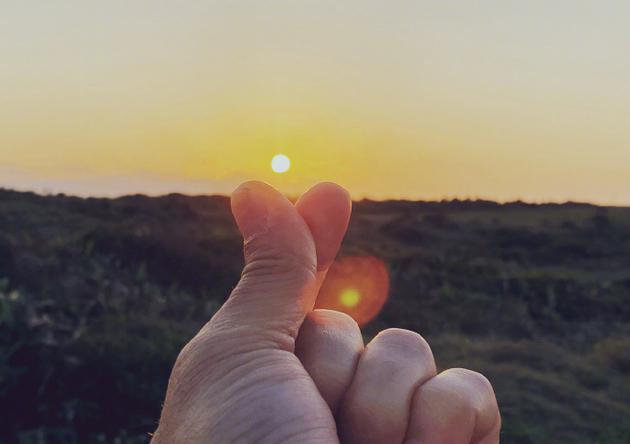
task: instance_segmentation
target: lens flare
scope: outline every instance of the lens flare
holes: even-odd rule
[[[378,315],[387,300],[389,285],[389,277],[386,265],[378,258],[367,256],[347,256],[339,259],[333,263],[321,288],[316,304],[316,308],[332,309],[346,313],[355,319],[359,325],[364,325]]]
[[[353,308],[360,302],[361,298],[359,291],[353,288],[348,288],[350,289],[343,290],[340,296],[340,300],[341,304],[349,308]]]

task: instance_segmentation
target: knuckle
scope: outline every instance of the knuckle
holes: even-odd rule
[[[501,427],[501,416],[493,388],[489,380],[482,374],[478,372],[461,368],[454,368],[443,372],[451,379],[450,383],[452,396],[451,395],[452,402],[461,415],[466,415],[475,418],[476,428],[477,432],[481,434],[488,433],[495,429],[497,434]]]
[[[456,375],[460,378],[468,385],[472,387],[477,391],[481,393],[494,395],[494,391],[491,382],[482,374],[478,372],[471,370],[463,368],[454,368],[444,371],[452,373]]]
[[[496,400],[493,388],[489,380],[481,373],[467,369],[459,368],[453,368],[444,371],[439,376],[441,384],[438,390],[440,394],[435,396],[441,396],[448,397],[452,405],[456,407],[459,412],[472,413],[478,418],[488,406],[496,406]]]
[[[323,309],[317,309],[308,313],[306,317],[305,322],[311,323],[317,325],[332,325],[338,329],[346,331],[361,331],[357,323],[352,317],[345,313],[333,310]]]
[[[491,385],[487,378],[481,374],[471,370],[459,368],[453,368],[444,371],[417,388],[414,400],[416,407],[420,413],[424,411],[428,418],[435,424],[441,424],[447,427],[456,424],[463,430],[469,430],[474,442],[491,433],[496,433],[500,430],[501,418]]]
[[[448,375],[444,372],[424,383],[418,389],[418,399],[422,405],[421,409],[426,411],[432,406],[439,405],[441,414],[449,421],[470,419],[476,417],[475,406],[469,394],[459,385],[453,381],[449,380]]]
[[[409,330],[394,328],[390,328],[380,332],[374,339],[374,344],[381,344],[393,350],[407,354],[409,353],[433,356],[430,346],[426,340],[419,334]]]
[[[384,368],[399,369],[408,369],[413,368],[416,375],[421,375],[423,381],[436,375],[436,366],[432,351],[426,340],[420,335],[412,331],[392,328],[393,329],[387,329],[378,334],[368,345],[364,354],[367,358],[361,358],[378,362],[380,367]]]

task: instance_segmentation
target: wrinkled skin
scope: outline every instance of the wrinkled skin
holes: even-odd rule
[[[245,266],[240,281],[222,308],[182,350],[173,368],[159,425],[152,444],[253,443],[495,444],[499,442],[500,415],[491,385],[482,375],[465,369],[451,369],[438,374],[430,347],[419,334],[406,330],[392,329],[383,331],[365,346],[358,325],[345,314],[327,310],[313,310],[319,287],[336,255],[348,224],[352,204],[345,190],[334,184],[322,183],[309,190],[294,205],[270,186],[259,182],[249,182],[240,186],[232,195],[232,211],[244,239]]]

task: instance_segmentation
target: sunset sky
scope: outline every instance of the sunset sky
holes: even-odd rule
[[[0,187],[103,196],[140,192],[158,194],[174,191],[199,194],[227,193],[245,179],[263,179],[294,195],[319,180],[333,180],[347,187],[355,197],[439,199],[476,197],[503,200],[557,201],[574,200],[630,205],[630,1],[448,1],[394,0],[329,1],[325,0],[165,2],[159,1],[8,1],[0,3]],[[272,172],[269,161],[278,152],[291,158],[291,169],[282,175]]]

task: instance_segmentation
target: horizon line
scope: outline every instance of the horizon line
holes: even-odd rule
[[[358,198],[352,196],[352,202],[399,203],[418,203],[437,204],[460,203],[487,203],[499,206],[519,205],[534,206],[586,206],[604,208],[630,208],[630,204],[618,204],[576,200],[531,200],[519,198],[502,200],[479,196],[467,197],[458,196],[437,198],[414,198],[400,197],[376,198],[365,195]],[[189,193],[177,191],[159,193],[133,192],[107,195],[66,193],[68,192],[40,190],[7,186],[0,184],[0,192],[10,192],[24,194],[32,194],[42,197],[66,197],[86,200],[90,199],[117,200],[131,197],[160,198],[172,196],[178,196],[190,198],[211,197],[230,198],[230,193]],[[300,194],[282,193],[291,201],[296,201]]]

